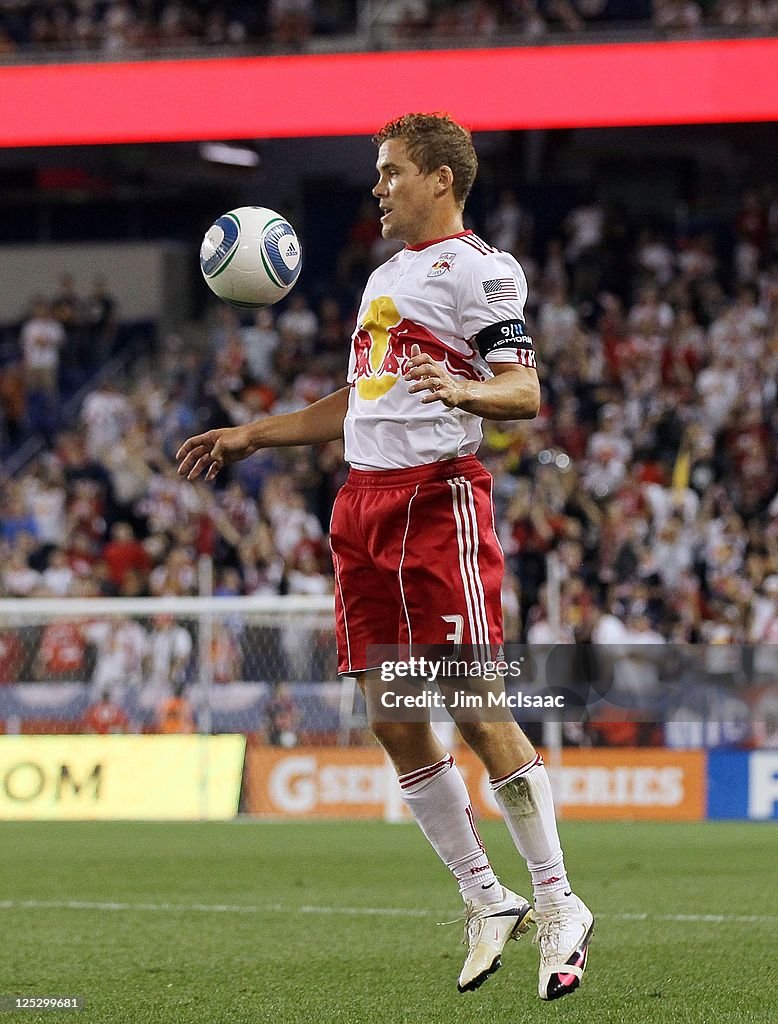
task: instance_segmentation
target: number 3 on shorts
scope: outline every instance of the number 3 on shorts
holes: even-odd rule
[[[445,639],[452,642],[457,647],[461,644],[464,630],[464,616],[455,614],[441,616],[443,621],[449,623],[453,626],[453,631],[447,634]]]

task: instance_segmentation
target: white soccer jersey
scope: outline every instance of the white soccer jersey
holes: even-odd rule
[[[510,363],[535,367],[535,355],[522,318],[527,292],[525,275],[512,255],[493,249],[469,230],[441,240],[405,248],[372,273],[365,288],[352,341],[348,378],[351,388],[344,428],[346,461],[359,470],[410,468],[477,452],[482,437],[481,418],[458,409],[448,409],[441,403],[420,404],[423,393],[411,394],[404,378],[414,343],[455,377],[486,381],[493,376],[489,363]]]

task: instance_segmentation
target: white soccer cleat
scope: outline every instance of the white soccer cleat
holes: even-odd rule
[[[517,940],[528,930],[533,918],[532,906],[524,898],[503,887],[503,897],[501,901],[485,906],[468,902],[466,906],[465,933],[464,941],[468,947],[468,953],[458,980],[458,992],[474,991],[501,966],[501,954],[507,942],[512,938]]]
[[[539,997],[544,1000],[553,1000],[571,993],[579,987],[587,962],[588,950],[593,928],[593,915],[583,902],[573,894],[564,904],[549,910],[535,910],[537,929],[536,941],[540,948]]]

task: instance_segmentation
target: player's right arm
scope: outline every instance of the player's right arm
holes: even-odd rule
[[[348,406],[349,387],[345,387],[297,412],[268,417],[244,425],[214,429],[188,439],[177,452],[178,474],[192,480],[204,473],[206,481],[213,480],[223,466],[246,458],[261,449],[325,443],[342,438],[344,421]]]

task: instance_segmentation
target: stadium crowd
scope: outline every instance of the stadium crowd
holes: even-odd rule
[[[776,682],[778,641],[778,218],[765,188],[746,191],[724,246],[710,234],[661,230],[646,223],[629,224],[615,208],[589,201],[572,210],[542,253],[534,243],[531,217],[508,192],[477,227],[488,239],[516,254],[528,275],[528,315],[538,350],[543,399],[539,417],[528,423],[486,423],[480,456],[494,475],[498,529],[507,559],[504,599],[507,639],[541,643],[556,639],[616,645],[705,643],[722,653],[708,668],[713,677]],[[326,534],[333,498],[345,475],[341,444],[263,452],[223,473],[216,486],[184,481],[176,475],[174,455],[182,439],[202,429],[300,408],[343,385],[356,299],[367,272],[391,253],[367,210],[355,220],[331,287],[306,294],[303,281],[284,304],[246,319],[223,303],[211,307],[200,346],[174,333],[162,340],[152,362],[94,387],[81,404],[76,423],[47,428],[49,443],[35,460],[4,484],[0,519],[0,596],[190,595],[199,592],[198,559],[213,557],[215,594],[327,594],[333,586]],[[89,668],[95,692],[111,685],[111,673],[157,674],[159,686],[173,695],[189,677],[194,648],[188,631],[168,620],[76,637],[55,629],[32,661],[0,635],[0,681],[84,678],[88,643],[98,651]],[[59,377],[28,366],[30,325],[45,315],[55,351],[78,323],[89,338],[111,328],[115,317],[108,292],[79,298],[71,280],[68,301],[37,305],[18,335],[18,387],[0,408],[26,426]],[[215,657],[217,682],[244,677],[240,644],[225,630]],[[553,552],[561,580],[561,634],[552,634],[546,572]],[[747,666],[739,656],[739,644],[758,644]],[[652,669],[644,664],[632,674],[650,684]]]
[[[72,274],[63,274],[57,293],[52,296],[36,295],[30,301],[28,313],[15,338],[11,329],[0,332],[0,456],[5,456],[31,434],[42,433],[51,437],[61,424],[64,405],[92,380],[98,369],[126,343],[126,333],[116,318],[116,300],[110,295],[103,277],[97,275],[87,295],[77,294]]]
[[[114,56],[131,50],[151,53],[171,48],[257,46],[261,48],[304,49],[314,40],[329,36],[352,36],[359,30],[366,31],[384,46],[423,42],[426,37],[456,41],[476,37],[487,42],[507,35],[532,41],[562,33],[604,32],[626,25],[663,32],[688,32],[717,26],[727,31],[774,31],[778,25],[777,0],[494,0],[390,0],[378,3],[353,0],[274,0],[252,5],[242,0],[227,0],[214,4],[199,0],[2,0],[0,7],[0,54],[39,52],[95,51]]]
[[[482,233],[518,256],[529,278],[528,320],[534,324],[544,395],[540,416],[529,424],[486,424],[482,457],[496,477],[499,518],[511,575],[512,636],[520,636],[542,615],[546,555],[557,551],[564,576],[565,623],[583,631],[594,610],[617,607],[669,638],[697,640],[712,634],[745,640],[761,623],[764,602],[778,581],[778,471],[776,381],[778,377],[778,229],[758,191],[747,192],[732,230],[733,246],[721,254],[710,235],[670,237],[643,225],[630,226],[597,202],[575,208],[541,257],[530,256],[531,230],[514,197],[508,193],[488,217]],[[325,535],[333,496],[345,474],[339,445],[261,453],[234,468],[218,488],[178,479],[172,459],[181,439],[202,428],[299,408],[342,386],[354,309],[327,293],[312,302],[300,285],[282,308],[262,310],[248,323],[222,303],[212,308],[205,347],[190,346],[177,334],[164,339],[154,364],[126,382],[109,379],[86,395],[76,425],[50,433],[50,447],[4,488],[0,534],[3,554],[0,581],[6,595],[196,593],[198,554],[215,555],[217,593],[318,593],[331,587]],[[29,360],[36,331],[53,361],[68,337],[104,337],[112,300],[78,297],[70,280],[50,313],[39,302],[20,331],[17,381],[26,382],[3,407],[14,428],[40,412],[40,397],[57,393],[57,362],[44,368]],[[338,294],[354,297],[365,274],[389,253],[374,218],[359,217],[340,260]],[[73,331],[91,317],[86,336]]]

